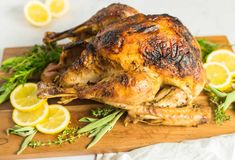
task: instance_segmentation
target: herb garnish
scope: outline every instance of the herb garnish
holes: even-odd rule
[[[213,51],[219,48],[220,45],[209,41],[207,40],[201,39],[199,39],[197,40],[201,48],[202,59],[203,63],[205,63],[208,55]]]
[[[91,142],[87,147],[87,148],[91,148],[93,146],[108,132],[113,128],[117,121],[125,112],[124,110],[118,109],[111,107],[105,107],[101,108],[97,108],[91,111],[93,116],[98,117],[104,117],[102,118],[97,120],[93,119],[88,119],[91,120],[90,123],[78,130],[78,134],[87,133],[90,135],[87,137],[94,137],[94,138]],[[79,120],[84,122],[84,118],[83,118]],[[87,116],[86,119],[87,120],[88,120]]]
[[[55,45],[51,45],[45,46],[41,45],[35,45],[27,54],[22,56],[9,58],[10,59],[5,60],[0,67],[1,70],[7,73],[8,73],[12,74],[8,78],[0,77],[6,81],[1,85],[0,90],[0,104],[2,103],[8,99],[9,95],[16,86],[26,83],[27,80],[32,77],[32,75],[36,74],[41,73],[46,66],[50,63],[52,62],[57,63],[59,59],[62,49],[59,47]]]
[[[95,117],[104,117],[116,110],[116,108],[110,106],[106,106],[104,107],[99,107],[91,110],[91,114]]]
[[[85,134],[78,134],[77,132],[79,128],[77,127],[69,127],[65,129],[62,133],[57,136],[55,140],[42,141],[38,140],[34,140],[29,143],[28,146],[34,148],[44,146],[56,145],[60,145],[66,143],[71,143],[76,142],[74,141],[78,139],[83,135]]]
[[[90,123],[81,128],[77,127],[68,127],[53,140],[44,141],[38,140],[33,140],[33,138],[37,132],[37,130],[33,127],[25,127],[17,125],[13,127],[6,130],[7,135],[12,134],[19,136],[24,137],[24,140],[23,140],[19,150],[18,149],[17,154],[19,154],[23,152],[28,146],[33,148],[45,146],[56,145],[60,145],[66,143],[71,143],[75,142],[75,140],[79,139],[81,136],[88,135],[89,138],[94,137],[94,138],[91,143],[86,147],[89,148],[93,146],[108,132],[112,129],[118,120],[125,112],[124,110],[113,108],[111,106],[107,107],[102,107],[94,109],[91,112],[94,117],[97,117],[99,114],[100,119],[88,117],[84,117],[79,120],[81,122]]]
[[[208,86],[204,88],[204,89],[209,97],[210,101],[215,104],[217,108],[215,110],[215,120],[217,124],[220,124],[230,119],[230,116],[225,114],[225,112],[234,101],[235,103],[235,91],[233,91],[229,93],[225,93],[218,90],[210,86]]]
[[[15,127],[9,128],[6,130],[7,135],[12,134],[17,135],[23,137],[24,137],[24,138],[18,151],[17,150],[17,155],[21,154],[27,147],[32,140],[35,135],[37,132],[37,130],[33,127],[24,127],[17,125],[13,126]]]

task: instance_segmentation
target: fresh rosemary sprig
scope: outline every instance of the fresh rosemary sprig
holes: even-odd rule
[[[213,51],[219,48],[220,45],[209,41],[204,39],[199,39],[197,40],[201,48],[202,58],[203,63],[205,63],[208,55]]]
[[[55,45],[51,45],[45,46],[35,45],[29,52],[22,56],[18,57],[13,57],[5,60],[0,67],[0,71],[1,70],[7,73],[10,73],[10,76],[8,78],[0,77],[6,81],[1,85],[0,90],[0,104],[7,100],[9,96],[9,95],[14,88],[20,84],[23,84],[30,78],[35,74],[41,73],[46,66],[50,63],[52,62],[57,63],[59,59],[60,55],[62,51],[61,48]]]

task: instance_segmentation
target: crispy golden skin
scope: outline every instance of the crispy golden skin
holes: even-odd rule
[[[87,42],[90,42],[97,33],[108,25],[114,22],[134,15],[138,13],[138,11],[131,7],[123,4],[118,3],[114,3],[105,8],[104,8],[99,11],[93,16],[88,20],[80,25],[77,26],[68,30],[59,33],[51,32],[46,32],[45,37],[44,35],[43,41],[46,43],[50,43],[58,41],[67,38],[69,38],[73,40],[73,42],[68,44],[64,47],[64,50],[60,58],[60,60],[58,64],[50,64],[44,71],[41,76],[41,79],[45,82],[53,82],[54,80],[60,72],[62,72],[72,64],[70,63],[76,61],[76,59],[80,57],[82,51],[85,49],[84,46]]]
[[[144,121],[151,120],[151,123],[166,125],[173,125],[192,126],[207,122],[210,118],[210,113],[209,109],[194,108],[192,102],[200,93],[204,86],[206,80],[204,71],[200,57],[200,49],[197,42],[182,23],[176,18],[166,14],[160,15],[154,15],[134,14],[136,15],[117,21],[113,22],[99,31],[93,39],[89,41],[79,57],[62,73],[57,78],[54,83],[39,82],[39,97],[69,97],[66,101],[70,98],[90,99],[128,110],[129,116],[133,119]]]

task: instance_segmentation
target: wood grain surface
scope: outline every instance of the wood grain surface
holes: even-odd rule
[[[86,137],[82,137],[72,144],[67,144],[55,146],[41,147],[34,149],[28,148],[20,155],[15,155],[16,152],[21,142],[22,138],[14,135],[7,136],[5,133],[5,129],[14,125],[11,118],[12,108],[9,102],[2,104],[0,108],[0,159],[30,158],[47,157],[66,156],[99,153],[129,151],[129,150],[145,146],[162,142],[179,142],[185,140],[189,140],[214,136],[223,134],[234,133],[235,131],[235,111],[227,111],[232,117],[230,121],[226,122],[222,125],[216,125],[213,121],[208,124],[201,125],[197,127],[179,127],[159,126],[155,126],[143,124],[131,124],[126,127],[124,127],[122,119],[118,121],[115,127],[109,133],[105,135],[101,141],[89,150],[85,148],[90,140]],[[70,110],[72,121],[71,125],[76,125],[83,126],[77,120],[85,115],[89,115],[89,111],[92,107],[96,107],[102,105],[92,101],[79,100],[74,102],[66,107]],[[16,48],[6,48],[4,51],[3,59],[15,56],[22,55],[29,47],[18,47]],[[224,48],[230,48],[228,40],[225,36],[211,36],[207,37],[202,37],[214,42],[225,45]],[[201,106],[209,106],[207,97],[203,93],[194,101]],[[40,133],[36,135],[35,139],[46,140],[53,139],[55,136],[40,134]]]

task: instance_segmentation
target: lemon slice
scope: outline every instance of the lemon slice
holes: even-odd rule
[[[46,118],[49,111],[47,103],[45,103],[39,107],[35,110],[28,112],[23,112],[16,109],[13,110],[13,114],[12,115],[13,121],[17,124],[21,126],[34,126],[39,123],[43,121]]]
[[[227,66],[227,67],[231,73],[233,77],[234,75],[235,77],[235,54],[229,50],[224,49],[221,49],[219,50],[214,51],[208,56],[207,61],[208,62],[217,62],[222,63]]]
[[[32,25],[37,26],[39,27],[44,26],[50,23],[51,21],[51,14],[49,10],[44,4],[39,1],[29,1],[26,5],[24,9],[24,14],[26,18]]]
[[[213,87],[222,91],[226,91],[227,90],[231,87],[232,77],[227,67],[223,64],[216,62],[209,62],[205,64],[204,63],[204,67],[206,71],[207,79],[209,80],[209,84]]]
[[[43,104],[46,103],[46,99],[39,99],[37,96],[37,84],[33,83],[25,83],[27,84],[17,86],[12,92],[10,96],[10,101],[13,107],[21,111],[25,111],[26,112],[31,111],[36,109]]]
[[[64,107],[60,105],[49,105],[49,113],[45,120],[43,122],[36,125],[36,127],[38,130],[39,131],[46,134],[55,134],[60,132],[66,128],[70,121],[70,114],[68,110]]]
[[[65,14],[68,10],[69,8],[69,4],[68,0],[47,0],[45,4],[46,4],[46,5],[49,9],[53,17],[60,17]]]

